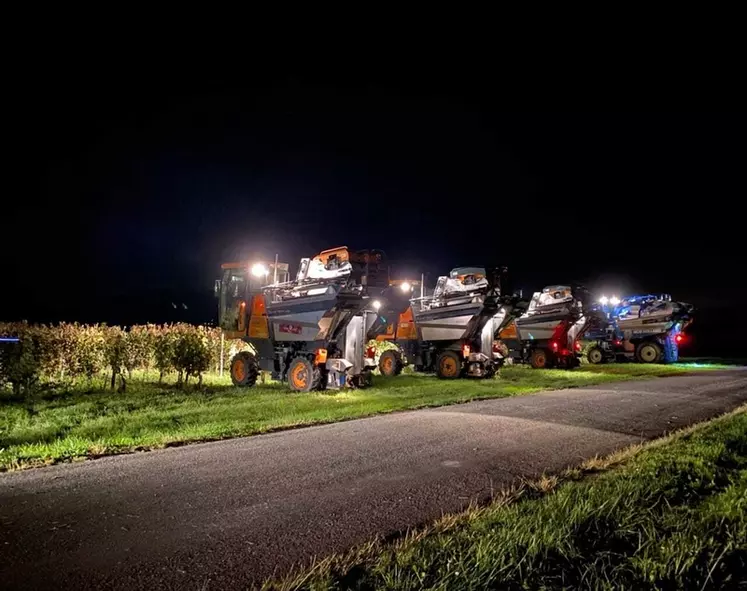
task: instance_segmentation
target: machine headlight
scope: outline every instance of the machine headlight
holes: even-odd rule
[[[374,300],[372,303],[372,307],[377,311],[379,310],[381,306],[381,302],[377,300]]]
[[[407,293],[407,292],[411,291],[411,285],[406,281],[405,281],[400,284],[400,288],[402,291]]]
[[[603,296],[599,298],[599,303],[601,303],[603,305],[608,305],[606,304],[610,301],[609,300],[606,296]]]
[[[620,303],[620,299],[618,297],[614,296],[612,296],[609,301],[612,306],[616,306]]]
[[[256,277],[260,277],[265,276],[269,274],[269,270],[266,266],[261,263],[255,263],[251,269],[251,273]]]

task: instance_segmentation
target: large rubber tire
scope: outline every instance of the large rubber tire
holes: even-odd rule
[[[230,369],[231,378],[234,386],[243,387],[250,387],[255,385],[260,372],[258,363],[254,355],[246,351],[243,351],[236,354],[231,360]]]
[[[458,353],[454,351],[445,351],[438,356],[436,367],[436,373],[439,378],[444,379],[455,379],[460,377],[462,372],[462,361]]]
[[[381,354],[378,365],[381,375],[388,377],[396,376],[401,374],[403,368],[403,364],[400,352],[392,350],[387,350]]]
[[[544,369],[548,367],[549,363],[549,357],[546,350],[542,348],[537,348],[532,351],[530,358],[530,363],[532,368],[537,369]]]
[[[603,350],[597,346],[593,346],[588,350],[586,355],[587,361],[591,364],[603,364],[606,360]]]
[[[310,360],[304,357],[297,357],[291,361],[288,370],[288,382],[291,389],[298,392],[307,392],[320,389],[321,381],[321,371],[312,364]]]
[[[650,364],[654,363],[658,363],[662,360],[663,352],[661,346],[657,343],[653,341],[645,341],[637,345],[635,356],[637,362]]]

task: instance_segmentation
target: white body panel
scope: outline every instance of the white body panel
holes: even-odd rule
[[[521,340],[535,340],[551,339],[557,327],[561,321],[559,320],[542,321],[541,319],[537,319],[537,321],[530,324],[525,324],[519,325],[517,322],[517,328],[518,334]]]
[[[488,320],[482,330],[480,344],[482,353],[492,358],[492,350],[496,327],[495,321],[495,317]]]
[[[465,315],[455,316],[438,319],[428,319],[421,321],[416,321],[422,335],[423,341],[442,341],[459,340],[464,336],[467,326],[474,315],[473,312]]]
[[[580,336],[586,327],[588,320],[585,316],[581,316],[569,329],[567,335],[567,346],[570,350],[574,350],[575,342]]]
[[[362,373],[363,365],[364,350],[365,320],[363,316],[359,315],[352,318],[349,322],[345,330],[345,353],[344,358],[353,365],[350,370],[350,374],[355,375]]]
[[[350,275],[352,268],[351,262],[343,262],[334,268],[327,268],[324,263],[317,259],[314,259],[309,262],[306,273],[306,279],[311,280],[317,279],[321,280],[341,278]]]

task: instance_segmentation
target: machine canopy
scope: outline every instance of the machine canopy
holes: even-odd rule
[[[460,297],[464,297],[484,292],[488,287],[488,282],[486,276],[486,270],[482,267],[459,267],[452,270],[448,276],[439,277],[433,295],[435,301],[449,298]]]
[[[532,298],[527,312],[528,314],[537,313],[543,313],[546,309],[559,307],[561,305],[567,304],[573,301],[574,297],[570,286],[555,285],[546,287],[540,292],[535,292]]]

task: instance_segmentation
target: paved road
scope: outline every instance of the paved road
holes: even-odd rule
[[[0,585],[4,588],[133,588],[238,589],[311,555],[343,549],[379,534],[393,533],[459,509],[520,478],[553,471],[727,411],[747,402],[747,369],[553,392],[389,415],[317,427],[0,475]]]

